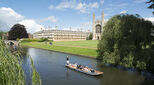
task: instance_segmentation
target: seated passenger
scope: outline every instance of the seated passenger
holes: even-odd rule
[[[89,70],[93,73],[96,71],[93,69]]]

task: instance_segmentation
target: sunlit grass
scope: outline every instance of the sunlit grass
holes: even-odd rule
[[[54,40],[53,45],[60,45],[69,46],[73,46],[76,47],[74,46],[79,47],[83,47],[87,48],[85,47],[90,48],[97,48],[98,40],[84,40],[80,41],[55,41]]]
[[[57,46],[54,44],[52,46],[48,44],[37,42],[33,42],[27,43],[29,42],[25,42],[21,44],[24,46],[27,46],[39,48],[43,48],[44,49],[57,51],[62,52],[74,54],[88,56],[95,58],[96,58],[97,54],[96,50],[98,49],[84,48],[76,47],[62,46]],[[55,43],[57,42],[53,42]]]

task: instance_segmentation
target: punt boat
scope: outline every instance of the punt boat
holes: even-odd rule
[[[75,67],[74,64],[67,64],[69,65],[65,64],[65,66],[76,71],[90,75],[94,76],[98,76],[103,74],[104,73],[96,70],[93,71],[95,72],[87,71],[86,71],[82,69],[77,69],[76,65]],[[89,69],[91,69],[90,67]]]

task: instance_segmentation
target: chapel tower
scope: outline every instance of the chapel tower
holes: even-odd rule
[[[103,31],[104,21],[104,12],[102,12],[101,19],[102,20],[96,20],[95,18],[95,14],[93,14],[93,23],[92,27],[93,35],[93,40],[100,40],[101,39],[101,35]]]

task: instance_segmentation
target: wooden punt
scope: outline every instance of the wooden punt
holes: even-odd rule
[[[83,70],[77,69],[77,67],[72,66],[72,64],[67,65],[66,63],[65,66],[76,71],[90,75],[94,76],[98,76],[103,74],[104,73],[96,70],[94,70],[94,72],[88,72]]]

